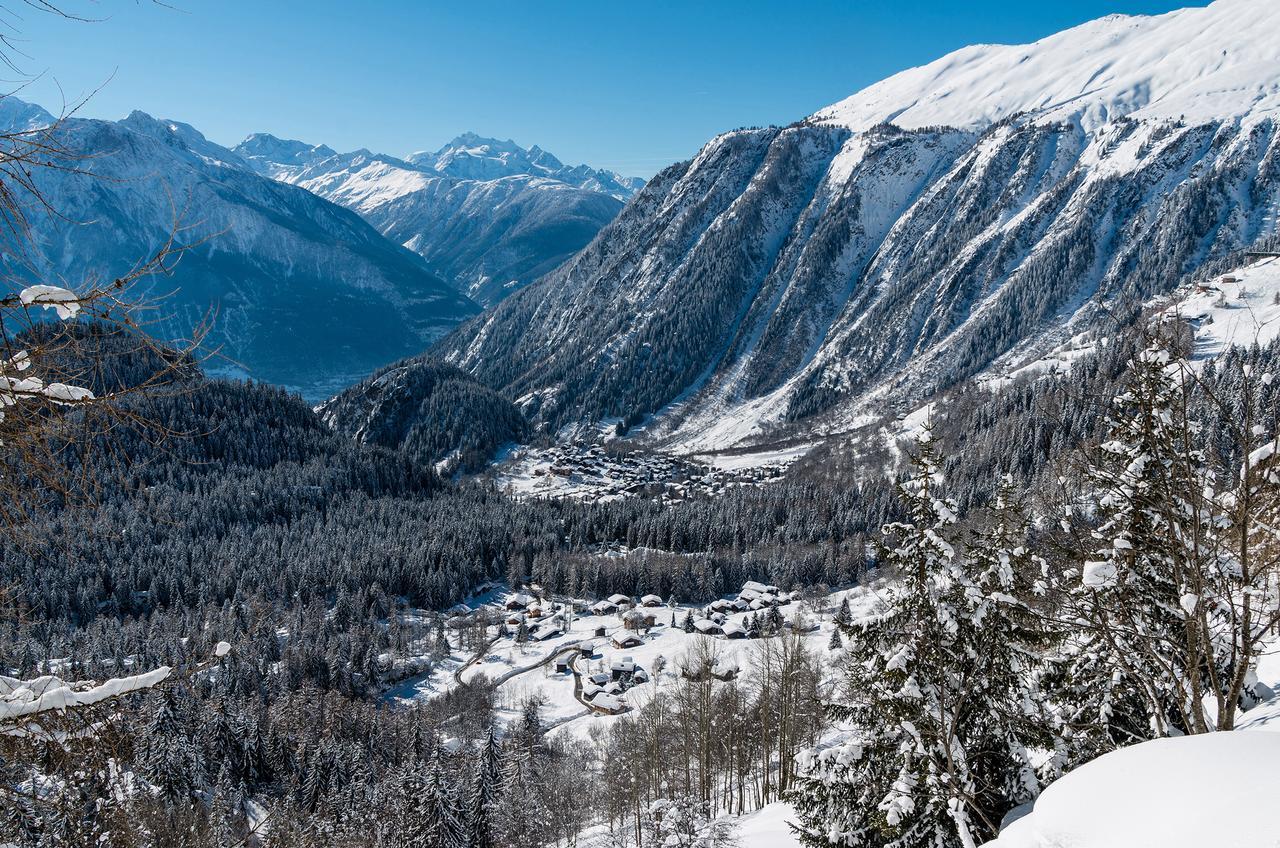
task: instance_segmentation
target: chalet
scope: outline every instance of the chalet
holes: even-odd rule
[[[663,605],[663,600],[660,596],[653,594],[647,594],[640,598],[640,604],[645,607],[658,607]]]
[[[536,603],[532,603],[526,609],[526,614],[528,618],[540,618],[543,614],[542,607]]]
[[[748,581],[744,583],[742,588],[744,593],[749,591],[761,594],[772,594],[776,595],[780,590],[778,586],[764,584],[754,581]]]
[[[606,599],[616,607],[620,607],[626,605],[630,605],[631,601],[630,597],[622,594],[615,594]]]
[[[1229,284],[1240,283],[1242,280],[1236,276],[1228,274],[1221,277],[1219,281],[1222,284]]]
[[[524,593],[518,593],[508,598],[505,604],[506,610],[523,610],[535,602],[535,597]]]
[[[640,683],[644,683],[649,681],[649,677],[646,671],[642,668],[637,666],[632,675],[632,682],[637,684]]]
[[[621,699],[616,696],[605,693],[600,693],[591,700],[592,707],[599,711],[611,714],[615,714],[623,712],[625,707]]]
[[[505,623],[511,626],[517,626],[525,621],[525,615],[521,612],[513,612],[505,618]]]
[[[595,652],[595,645],[591,642],[584,642],[579,644],[578,648],[580,655],[587,657],[593,656]]]
[[[636,665],[632,657],[628,657],[615,658],[611,663],[610,670],[611,680],[616,681],[625,676],[633,675],[636,669]]]
[[[602,637],[606,636],[606,629],[604,626],[600,626],[596,628],[595,627],[594,636],[598,637]]]
[[[700,633],[704,635],[723,635],[723,630],[719,624],[709,619],[701,619],[693,621],[693,627]]]
[[[555,663],[555,670],[557,674],[563,674],[568,673],[571,669],[571,661],[568,655],[561,655],[556,658]]]
[[[590,607],[590,612],[595,615],[608,615],[616,612],[618,608],[618,604],[610,600],[603,600],[597,602]]]
[[[589,682],[598,688],[603,686],[612,681],[612,676],[610,673],[598,672],[588,678]]]
[[[544,626],[539,628],[532,634],[530,638],[535,641],[543,641],[560,636],[563,632],[558,627],[552,626]]]
[[[731,639],[744,638],[748,635],[746,630],[739,622],[730,621],[722,624],[722,629],[725,636]]]
[[[618,649],[626,649],[640,646],[643,642],[640,636],[633,632],[619,632],[614,634],[611,640],[614,647]]]
[[[731,611],[734,607],[735,602],[723,599],[720,599],[710,604],[707,608],[709,612],[726,612]]]
[[[656,623],[656,619],[654,615],[644,613],[639,610],[630,610],[623,614],[622,619],[624,628],[632,630],[647,630],[653,628]]]

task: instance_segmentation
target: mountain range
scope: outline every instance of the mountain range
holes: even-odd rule
[[[296,185],[358,213],[389,239],[421,255],[434,271],[486,307],[557,267],[585,246],[622,209],[622,199],[634,192],[636,182],[583,166],[568,168],[537,146],[527,151],[514,144],[464,135],[432,154],[414,154],[409,161],[361,150],[338,155],[328,148],[256,134],[234,149],[262,174]]]
[[[1150,17],[1109,16],[1024,46],[980,45],[896,75],[789,126],[731,131],[711,140],[694,158],[663,170],[575,258],[456,331],[437,346],[438,354],[514,400],[533,422],[556,433],[620,420],[622,430],[643,422],[642,439],[678,450],[719,449],[785,435],[840,432],[873,415],[905,410],[937,391],[984,372],[1014,367],[1086,329],[1104,334],[1115,309],[1166,293],[1207,264],[1273,233],[1280,190],[1280,6],[1240,0],[1219,0],[1211,5]]]
[[[207,370],[282,384],[320,401],[384,365],[419,352],[481,308],[467,293],[489,302],[552,269],[586,243],[617,213],[633,184],[607,172],[565,167],[546,152],[501,142],[490,157],[482,140],[470,135],[440,151],[431,165],[415,165],[362,151],[351,155],[258,134],[231,150],[211,142],[191,125],[135,112],[120,122],[54,116],[11,95],[0,99],[0,131],[43,134],[64,156],[66,167],[35,170],[34,186],[64,214],[50,216],[32,196],[28,240],[8,254],[12,278],[58,282],[74,286],[125,272],[154,253],[173,233],[186,246],[168,277],[152,276],[140,282],[135,296],[154,303],[146,318],[152,331],[166,338],[184,338],[209,319]],[[446,171],[502,165],[511,173],[483,180],[454,177]],[[407,189],[398,194],[387,180]]]

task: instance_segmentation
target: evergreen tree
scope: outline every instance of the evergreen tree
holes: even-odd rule
[[[479,752],[475,766],[470,795],[467,806],[466,841],[467,848],[491,848],[495,845],[493,816],[502,793],[503,766],[501,749],[492,726]]]
[[[805,844],[897,848],[970,848],[995,835],[1004,812],[1034,794],[1035,787],[1026,751],[1027,737],[1023,719],[1027,712],[1025,654],[1016,646],[992,653],[992,641],[1001,634],[1023,634],[1025,608],[1012,599],[1014,559],[1026,556],[1007,547],[970,564],[951,543],[954,507],[934,494],[938,483],[936,452],[928,430],[914,455],[914,475],[901,487],[908,520],[885,526],[881,562],[900,579],[875,616],[848,625],[842,699],[828,705],[829,717],[852,728],[843,743],[803,757],[798,791],[793,792]]]

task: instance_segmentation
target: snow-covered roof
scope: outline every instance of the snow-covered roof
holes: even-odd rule
[[[708,619],[698,619],[693,622],[694,628],[703,633],[714,632],[721,630],[720,625],[713,621]]]
[[[630,602],[630,597],[619,593],[609,596],[608,601],[614,604],[620,605],[621,604]]]
[[[640,598],[641,604],[662,604],[663,601],[662,597],[655,594],[647,594]]]

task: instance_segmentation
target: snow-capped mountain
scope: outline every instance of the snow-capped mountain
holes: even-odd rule
[[[1033,352],[1105,319],[1109,306],[1166,292],[1208,260],[1239,250],[1273,229],[1280,192],[1280,6],[1261,0],[1219,0],[1211,6],[1151,17],[1107,17],[1025,46],[973,46],[885,80],[792,126],[731,132],[714,139],[693,159],[661,172],[581,254],[546,278],[460,329],[440,346],[440,353],[518,401],[532,418],[554,427],[621,417],[630,425],[655,412],[646,436],[692,450],[735,445],[803,419],[803,428],[833,430]]]
[[[527,150],[512,141],[482,137],[469,132],[457,137],[435,152],[417,152],[406,158],[409,163],[463,179],[489,180],[518,175],[543,176],[581,188],[605,193],[625,202],[644,186],[644,179],[624,177],[612,171],[592,168],[586,165],[566,166],[552,154],[535,145]]]
[[[513,144],[464,135],[435,154],[415,154],[416,163],[362,150],[336,155],[329,148],[257,134],[234,148],[262,174],[299,186],[359,213],[385,236],[423,256],[431,268],[477,302],[490,305],[563,263],[588,243],[620,211],[622,204],[601,180],[614,180],[617,176],[583,167],[567,169],[552,156],[536,147],[528,151]]]
[[[30,248],[9,266],[15,277],[77,284],[125,272],[154,253],[177,225],[179,242],[196,246],[180,256],[171,276],[145,279],[136,294],[142,298],[165,295],[145,317],[152,331],[163,337],[183,338],[208,315],[214,324],[206,346],[219,352],[205,364],[210,371],[241,373],[294,388],[313,398],[327,396],[387,363],[417,351],[479,309],[430,271],[423,259],[385,239],[357,215],[301,189],[257,175],[242,156],[208,141],[191,126],[135,112],[119,122],[70,118],[58,125],[55,139],[75,156],[73,170],[36,169],[34,179],[59,217],[32,208]],[[9,96],[0,100],[0,126],[13,130],[50,124],[49,114]]]

